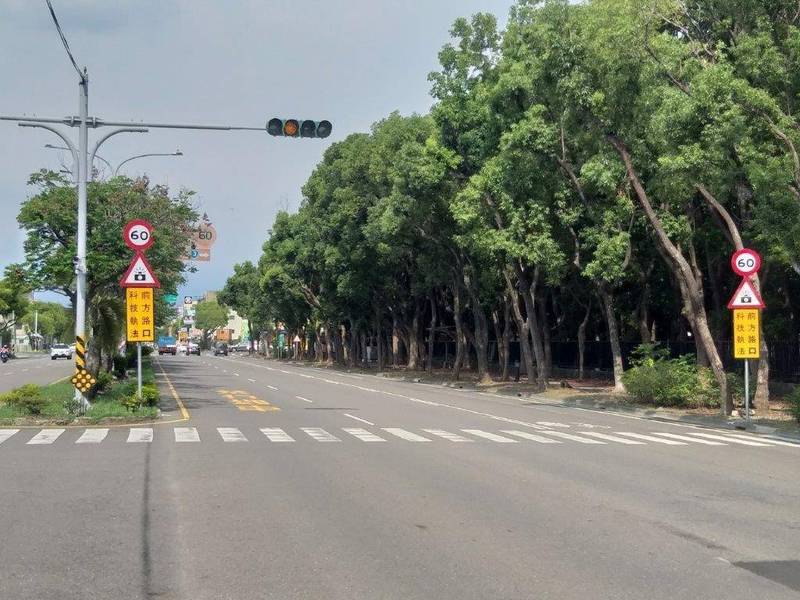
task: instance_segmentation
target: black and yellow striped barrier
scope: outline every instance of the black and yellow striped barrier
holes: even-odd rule
[[[85,369],[85,343],[84,339],[80,336],[76,336],[75,363],[76,371],[81,371],[79,370]]]
[[[75,374],[70,380],[75,388],[82,393],[88,392],[96,382],[95,378],[85,369],[85,340],[81,337],[76,335],[75,362]]]

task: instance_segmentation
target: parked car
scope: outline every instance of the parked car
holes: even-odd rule
[[[221,355],[228,356],[228,345],[223,342],[215,344],[214,353],[215,356]]]
[[[167,354],[176,355],[177,349],[176,345],[173,341],[172,343],[168,342],[163,343],[159,341],[158,348],[158,354],[160,355]]]
[[[64,344],[53,344],[51,348],[50,354],[51,360],[55,360],[59,358],[65,358],[69,360],[72,356],[72,350],[68,345]]]

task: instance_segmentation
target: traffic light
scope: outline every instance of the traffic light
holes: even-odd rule
[[[332,133],[332,125],[330,121],[324,120],[318,122],[311,120],[287,119],[271,118],[267,124],[267,132],[273,136],[292,137],[315,138],[326,138]]]

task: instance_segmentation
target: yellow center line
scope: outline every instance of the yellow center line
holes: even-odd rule
[[[161,372],[165,378],[172,395],[176,402],[178,406],[182,416],[182,420],[189,420],[191,415],[183,403],[169,377],[160,362],[156,359],[154,362],[157,364]]]

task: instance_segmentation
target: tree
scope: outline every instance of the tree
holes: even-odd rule
[[[25,315],[29,305],[26,287],[21,279],[11,270],[6,277],[0,280],[0,336],[4,336],[11,328],[15,327]]]
[[[38,327],[38,333],[46,340],[71,340],[74,327],[72,316],[68,308],[58,303],[52,302],[41,302],[37,301],[30,303],[28,310],[21,321],[30,335],[35,332],[35,327]]]
[[[210,332],[225,325],[228,321],[228,311],[226,307],[215,301],[205,301],[197,304],[195,318],[195,326],[203,331],[203,342],[207,345],[209,341],[208,338]]]
[[[236,311],[240,316],[247,320],[250,333],[252,340],[258,340],[258,332],[268,329],[270,314],[267,302],[260,284],[260,275],[256,266],[250,260],[234,266],[234,272],[227,280],[224,287],[220,292],[218,296],[219,301]]]

